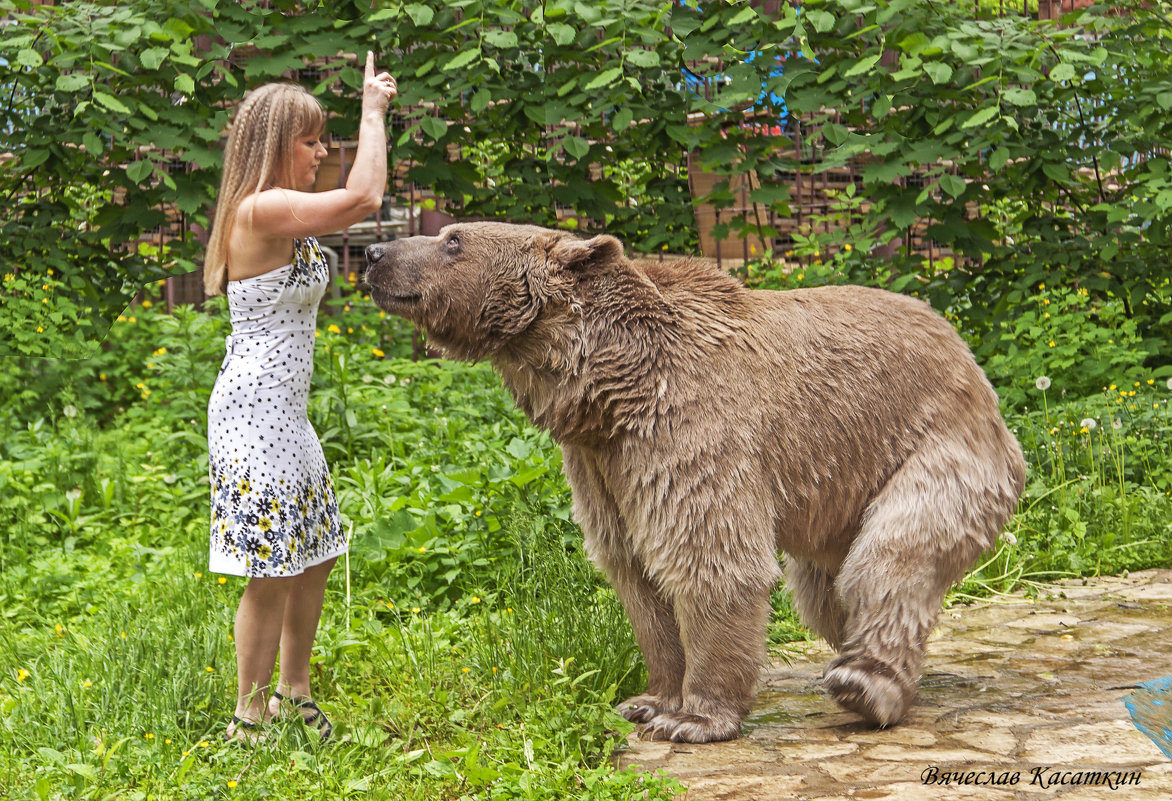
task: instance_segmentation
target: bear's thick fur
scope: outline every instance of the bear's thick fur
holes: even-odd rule
[[[917,692],[924,649],[947,590],[994,541],[1014,509],[1025,479],[1021,449],[999,415],[996,395],[961,338],[926,303],[886,291],[851,286],[787,291],[748,291],[728,275],[692,261],[629,261],[613,236],[578,239],[564,232],[500,223],[448,225],[437,237],[416,237],[370,246],[366,279],[378,306],[423,326],[431,343],[456,360],[490,359],[525,413],[559,442],[587,552],[610,579],[629,616],[649,672],[648,690],[618,707],[650,736],[694,743],[735,738],[754,699],[780,550],[786,554],[785,576],[801,619],[839,651],[824,673],[824,686],[840,705],[883,727],[899,722]]]

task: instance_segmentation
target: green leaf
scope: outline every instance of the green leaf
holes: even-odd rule
[[[1068,169],[1065,165],[1048,162],[1042,165],[1042,169],[1043,173],[1058,183],[1067,183],[1070,179],[1070,174]]]
[[[412,20],[416,26],[423,27],[430,25],[434,18],[434,12],[430,7],[417,3],[411,3],[404,6],[403,10]]]
[[[850,78],[871,71],[882,56],[882,53],[876,53],[862,59],[854,65],[843,74],[843,78]]]
[[[805,13],[805,17],[811,24],[817,32],[824,33],[832,29],[834,25],[835,19],[833,15],[827,12],[819,10],[810,10]]]
[[[964,192],[966,188],[966,182],[960,177],[949,174],[943,174],[940,179],[940,186],[947,194],[954,198],[959,198]]]
[[[963,129],[971,128],[986,124],[991,120],[999,115],[1000,109],[996,104],[979,110],[970,117],[962,126]]]
[[[655,50],[637,49],[626,51],[625,56],[626,61],[636,66],[644,69],[648,69],[660,66],[661,62],[658,54]]]
[[[488,89],[482,88],[473,94],[470,103],[470,107],[474,114],[479,114],[487,108],[491,99],[491,94]]]
[[[1055,82],[1070,81],[1077,75],[1074,67],[1067,63],[1060,63],[1050,72],[1050,79]]]
[[[757,12],[751,6],[747,6],[726,23],[730,28],[733,27],[741,26],[751,21],[755,21],[759,18]]]
[[[564,23],[548,23],[545,29],[553,39],[555,43],[561,46],[565,46],[570,44],[575,40],[576,34],[575,29]]]
[[[1172,92],[1162,92],[1157,95],[1156,99],[1161,108],[1165,110],[1172,109]]]
[[[36,51],[28,48],[25,48],[18,51],[16,57],[16,63],[26,68],[36,69],[43,65],[44,61],[43,57]]]
[[[604,87],[614,83],[623,75],[623,68],[620,66],[605,70],[597,75],[587,84],[582,88],[586,91],[590,91]]]
[[[1004,147],[999,147],[990,155],[988,164],[990,169],[995,172],[1000,171],[1008,161],[1009,157],[1009,150]]]
[[[1037,105],[1037,94],[1031,89],[1017,87],[1013,87],[1003,92],[1001,96],[1003,100],[1014,105],[1024,107]]]
[[[616,132],[623,133],[630,125],[633,120],[633,113],[630,108],[624,107],[615,114],[612,120],[612,127]]]
[[[447,133],[448,127],[444,120],[431,116],[424,116],[421,121],[421,126],[424,132],[434,140],[439,140]]]
[[[77,91],[84,87],[89,85],[89,77],[81,73],[69,73],[59,75],[55,83],[55,88],[59,91],[72,93]]]
[[[929,62],[924,64],[925,71],[936,85],[944,84],[952,78],[953,72],[952,68],[948,65],[940,62]]]
[[[156,47],[145,50],[139,54],[139,58],[144,68],[151,70],[155,70],[159,68],[166,59],[170,52],[168,48]]]
[[[136,183],[141,184],[152,174],[154,166],[150,160],[146,159],[141,159],[130,164],[126,169],[126,176]]]
[[[580,159],[586,156],[589,152],[590,147],[589,143],[586,139],[575,136],[567,136],[563,141],[563,146],[566,152],[576,159]]]
[[[512,31],[492,30],[484,31],[484,38],[488,43],[497,48],[506,49],[516,48],[518,45],[518,39],[516,34]]]
[[[99,90],[94,90],[93,95],[94,100],[105,107],[120,114],[131,115],[131,109],[115,97]]]
[[[440,68],[445,72],[451,72],[462,68],[470,64],[482,55],[479,47],[460,52]]]
[[[174,84],[176,90],[188,96],[195,94],[195,81],[191,75],[184,73],[179,73],[176,77]]]

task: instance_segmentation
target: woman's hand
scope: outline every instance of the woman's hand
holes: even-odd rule
[[[397,94],[397,85],[395,79],[388,73],[384,71],[376,75],[373,52],[368,51],[365,72],[362,101],[364,111],[375,111],[384,115],[390,102]]]

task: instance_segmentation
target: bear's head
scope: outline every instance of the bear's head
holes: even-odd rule
[[[621,242],[607,234],[583,240],[563,231],[497,222],[473,222],[448,225],[433,237],[417,236],[371,245],[367,250],[366,280],[375,303],[384,310],[412,321],[426,332],[429,340],[451,358],[474,360],[492,357],[543,320],[564,315],[579,303],[576,290],[583,275],[625,261]]]

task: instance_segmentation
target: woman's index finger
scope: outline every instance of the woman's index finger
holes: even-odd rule
[[[375,74],[374,56],[373,51],[368,51],[365,70],[365,78],[373,78]]]

